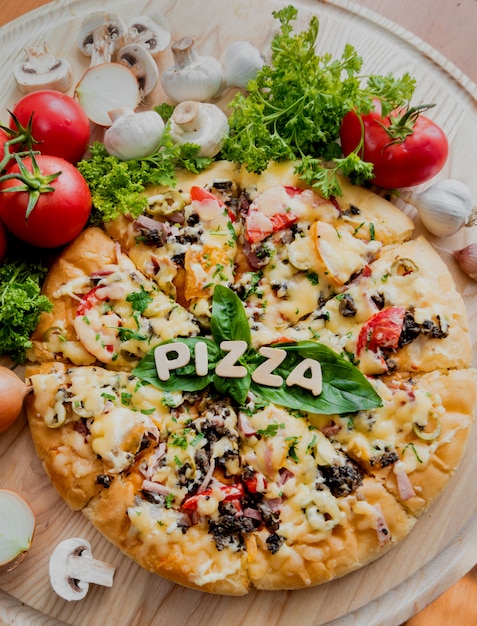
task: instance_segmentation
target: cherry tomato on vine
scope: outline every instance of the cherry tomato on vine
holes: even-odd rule
[[[21,240],[38,247],[53,248],[61,246],[69,242],[77,236],[85,226],[91,212],[92,202],[89,188],[81,173],[70,163],[58,157],[43,155],[16,160],[7,170],[6,174],[0,178],[0,216],[8,230]]]
[[[354,151],[365,161],[374,165],[372,182],[381,187],[390,189],[414,186],[433,178],[445,165],[449,153],[448,141],[444,132],[436,123],[421,113],[428,105],[393,111],[390,115],[382,117],[380,103],[375,101],[375,109],[369,113],[360,115],[350,111],[342,120],[340,131],[341,146],[345,157]]]
[[[35,142],[31,148],[47,155],[60,157],[75,164],[82,158],[88,146],[90,138],[90,126],[88,118],[79,104],[71,97],[61,92],[53,90],[39,90],[25,95],[13,106],[10,127],[15,130],[19,129],[18,123],[22,129],[27,129],[31,119],[31,134]]]

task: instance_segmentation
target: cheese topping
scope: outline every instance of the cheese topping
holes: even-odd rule
[[[114,410],[96,416],[90,428],[92,450],[102,458],[111,472],[120,473],[134,461],[135,454],[139,451],[143,438],[148,433],[158,438],[159,434],[157,428],[150,418],[137,411],[132,411],[126,408],[118,408]]]

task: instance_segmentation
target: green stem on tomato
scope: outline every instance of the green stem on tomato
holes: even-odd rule
[[[25,217],[26,221],[35,207],[41,194],[54,191],[54,187],[50,184],[62,174],[61,170],[51,175],[43,175],[35,158],[35,154],[31,150],[28,154],[31,159],[32,167],[32,172],[27,169],[22,159],[18,154],[13,154],[20,171],[0,176],[0,183],[5,181],[14,179],[18,180],[23,184],[0,190],[3,192],[27,192],[29,196]]]

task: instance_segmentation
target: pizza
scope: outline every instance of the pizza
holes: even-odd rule
[[[82,512],[105,537],[147,570],[185,586],[223,595],[244,595],[251,589],[286,590],[318,585],[362,567],[381,556],[409,534],[422,512],[441,494],[461,460],[472,423],[476,398],[476,379],[465,307],[446,265],[425,239],[414,235],[413,220],[381,196],[341,179],[342,195],[326,199],[297,179],[292,163],[273,164],[259,176],[228,162],[218,162],[197,176],[179,172],[176,188],[149,188],[147,210],[136,220],[123,216],[101,228],[89,227],[54,261],[43,287],[54,308],[43,315],[34,335],[26,375],[34,390],[27,399],[27,415],[36,450],[55,488],[71,508]]]

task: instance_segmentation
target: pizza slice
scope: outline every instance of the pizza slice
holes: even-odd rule
[[[310,321],[310,327],[324,342],[328,341],[350,354],[363,372],[370,375],[381,374],[391,371],[410,372],[428,371],[439,368],[469,367],[472,357],[472,347],[464,301],[458,292],[449,270],[432,246],[424,238],[420,237],[404,243],[384,247],[377,258],[333,297],[313,316],[320,319]]]
[[[325,434],[333,445],[339,447],[360,465],[367,474],[378,478],[406,508],[416,515],[422,514],[443,490],[454,473],[465,451],[465,446],[473,421],[477,393],[476,372],[472,369],[438,370],[426,373],[388,376],[371,379],[383,402],[383,406],[375,409],[342,416],[310,416],[311,422]]]
[[[156,283],[144,276],[116,242],[100,229],[93,228],[85,231],[63,252],[51,269],[43,290],[53,303],[53,310],[43,316],[32,338],[33,350],[29,356],[30,360],[68,360],[75,364],[103,363],[114,369],[124,368],[130,370],[154,345],[177,336],[187,337],[198,333],[197,321],[188,311],[157,287]]]

